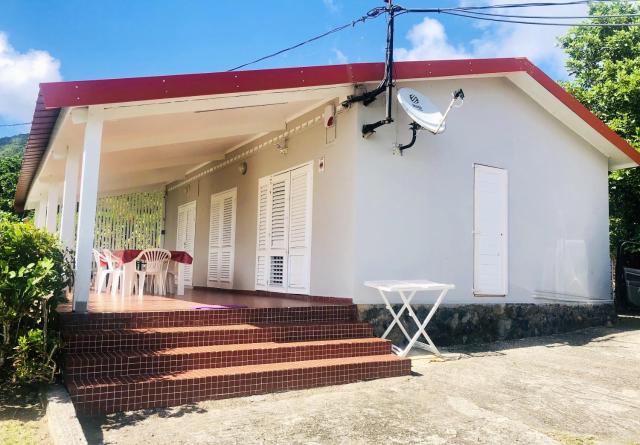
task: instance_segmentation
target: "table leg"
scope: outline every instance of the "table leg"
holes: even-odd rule
[[[121,280],[121,296],[126,297],[132,296],[131,295],[133,280],[136,274],[136,261],[131,261],[127,263],[124,263],[123,268]]]
[[[437,355],[441,355],[439,351],[426,332],[425,329],[435,313],[448,291],[448,289],[443,289],[424,321],[420,323],[415,313],[410,305],[412,295],[408,300],[401,292],[401,297],[407,306],[408,311],[418,327],[418,330],[403,352],[405,356],[416,343],[421,334],[428,342],[431,351]]]
[[[411,338],[403,325],[400,321],[400,317],[406,308],[404,306],[396,313],[383,291],[379,289],[379,291],[388,311],[392,314],[393,320],[384,333],[381,338],[385,340],[395,325],[396,323],[405,336],[408,341]]]
[[[177,263],[178,266],[177,271],[177,275],[176,279],[177,281],[177,289],[176,294],[179,295],[184,295],[184,264],[182,263]]]

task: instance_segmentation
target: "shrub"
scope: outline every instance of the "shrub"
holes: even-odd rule
[[[59,340],[59,333],[49,328],[55,327],[56,315],[55,308],[61,302],[66,300],[66,289],[72,285],[71,253],[64,250],[57,238],[42,230],[37,229],[29,223],[25,223],[0,215],[0,323],[2,327],[0,350],[0,369],[11,376],[14,381],[48,381],[56,371],[56,367],[51,368]],[[53,370],[45,373],[44,369]]]

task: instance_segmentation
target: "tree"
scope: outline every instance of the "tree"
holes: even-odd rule
[[[621,27],[579,27],[571,28],[566,35],[560,38],[560,43],[568,56],[566,66],[574,79],[562,85],[572,94],[635,148],[640,150],[640,26],[625,26]],[[609,177],[610,209],[610,235],[612,252],[622,240],[640,241],[640,168],[630,168],[611,173]],[[597,18],[604,15],[640,14],[640,6],[626,1],[617,1],[609,3],[599,2],[590,4],[589,14],[594,17],[588,20],[593,23],[611,22],[624,23],[640,23],[640,17]]]
[[[13,212],[13,207],[15,192],[21,166],[22,157],[17,155],[13,156],[3,157],[0,158],[0,211],[9,212]]]

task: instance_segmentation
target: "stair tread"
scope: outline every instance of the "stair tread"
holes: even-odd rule
[[[227,367],[190,370],[167,374],[153,374],[117,377],[97,377],[93,378],[83,377],[73,379],[70,383],[77,391],[86,388],[103,388],[125,384],[147,383],[148,382],[184,380],[237,375],[266,372],[271,372],[328,367],[328,368],[346,365],[373,363],[384,363],[410,360],[391,354],[377,355],[302,361]]]
[[[93,359],[103,358],[105,359],[143,357],[166,356],[206,353],[210,353],[236,351],[248,351],[258,349],[273,349],[299,347],[329,345],[356,344],[387,343],[388,340],[375,337],[369,338],[337,339],[288,342],[270,342],[248,343],[179,347],[175,348],[155,349],[125,350],[121,351],[87,352],[67,353],[68,358]]]
[[[201,326],[188,326],[168,327],[146,328],[112,329],[84,330],[78,330],[66,333],[67,336],[105,335],[112,334],[127,334],[132,333],[147,334],[151,334],[204,332],[228,331],[235,330],[258,330],[268,328],[281,327],[285,327],[289,328],[296,327],[306,328],[320,326],[339,326],[362,325],[367,325],[367,322],[345,321],[339,321],[335,322],[318,322],[296,323],[260,324],[213,325]]]

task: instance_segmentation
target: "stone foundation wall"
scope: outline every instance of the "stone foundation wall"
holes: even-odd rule
[[[469,305],[441,306],[425,330],[437,346],[480,343],[546,335],[565,332],[593,326],[612,325],[617,319],[613,304],[576,304],[572,305],[560,304],[475,304]],[[393,319],[391,315],[384,305],[357,305],[360,320],[371,323],[377,336],[381,336]],[[388,337],[395,345],[402,345],[407,343],[402,333],[396,326]],[[405,312],[401,317],[411,336],[417,331],[416,325]],[[415,305],[414,309],[419,319],[423,321],[432,305]],[[394,310],[398,312],[401,305],[394,305]]]

